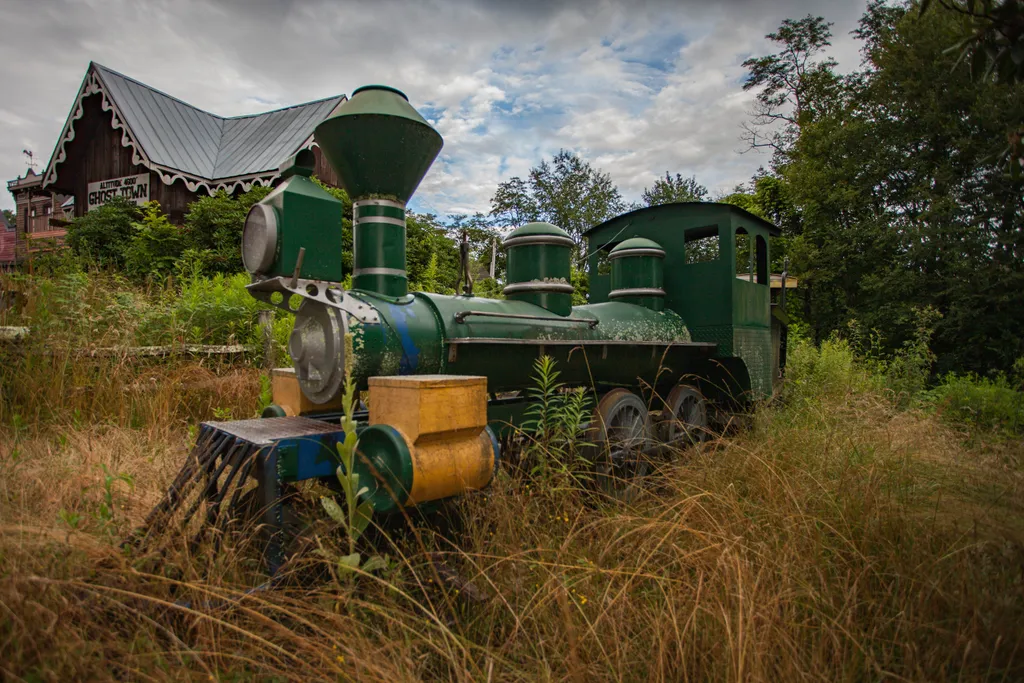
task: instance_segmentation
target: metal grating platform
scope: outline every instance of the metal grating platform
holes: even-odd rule
[[[294,438],[341,432],[341,425],[303,417],[294,417],[262,418],[220,422],[205,422],[204,425],[256,445],[267,445],[285,438]]]

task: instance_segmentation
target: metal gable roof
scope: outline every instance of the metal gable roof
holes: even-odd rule
[[[78,98],[55,150],[46,176],[48,185],[56,180],[56,166],[65,159],[63,146],[75,137],[72,128],[80,112],[80,101],[87,96],[101,91],[115,111],[114,127],[126,129],[125,145],[135,148],[135,162],[163,172],[165,183],[173,182],[175,172],[185,177],[190,188],[206,185],[212,191],[222,181],[244,179],[249,176],[264,176],[276,172],[281,161],[308,142],[315,126],[329,115],[346,97],[341,95],[260,114],[226,118],[204,111],[131,78],[96,63],[91,62]]]
[[[203,111],[103,66],[94,64],[108,95],[124,116],[125,122],[152,162],[200,177],[212,179],[225,120]]]
[[[214,177],[224,178],[254,173],[270,169],[276,169],[283,159],[292,153],[309,138],[314,128],[330,114],[345,97],[339,96],[262,114],[225,119],[218,156],[214,170]]]

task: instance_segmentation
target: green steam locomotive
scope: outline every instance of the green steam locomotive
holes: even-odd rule
[[[487,485],[497,464],[502,438],[522,424],[528,405],[534,363],[540,356],[554,357],[566,385],[587,387],[597,401],[589,430],[599,459],[612,471],[660,444],[700,439],[710,424],[771,393],[784,365],[785,316],[771,302],[769,245],[778,228],[737,207],[713,203],[672,204],[631,211],[588,230],[589,304],[572,307],[571,260],[575,244],[566,232],[546,222],[522,225],[506,237],[507,271],[502,300],[407,291],[405,207],[442,147],[442,138],[395,88],[374,85],[362,87],[315,130],[315,140],[353,200],[352,288],[343,289],[341,203],[312,180],[313,152],[301,151],[281,166],[282,183],[248,213],[242,240],[243,263],[252,276],[251,295],[296,315],[288,346],[294,368],[274,372],[274,402],[261,420],[205,423],[191,460],[159,509],[165,513],[180,506],[186,481],[200,481],[198,495],[214,507],[228,505],[226,491],[254,480],[264,520],[272,529],[282,525],[287,485],[306,479],[332,479],[337,463],[334,446],[345,436],[337,422],[342,392],[349,377],[369,401],[369,411],[360,415],[358,451],[369,489],[365,494],[379,512],[436,500]]]

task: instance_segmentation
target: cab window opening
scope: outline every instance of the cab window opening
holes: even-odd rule
[[[711,225],[685,230],[685,264],[692,264],[713,262],[718,260],[720,252],[719,230],[717,225]]]
[[[768,255],[767,242],[763,236],[758,235],[756,238],[756,278],[757,284],[767,286],[769,283],[768,260]]]
[[[740,227],[735,231],[735,245],[736,275],[749,282],[754,282],[754,256],[752,252],[750,236],[744,228]]]

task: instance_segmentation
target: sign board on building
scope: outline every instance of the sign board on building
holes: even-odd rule
[[[150,173],[144,173],[136,175],[88,183],[87,188],[87,199],[86,210],[90,211],[106,203],[116,196],[121,196],[139,206],[150,199]]]

